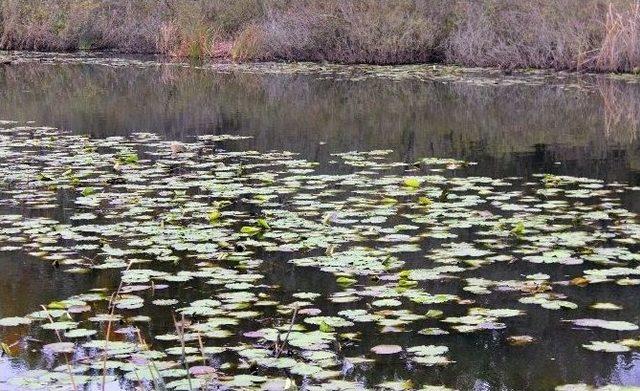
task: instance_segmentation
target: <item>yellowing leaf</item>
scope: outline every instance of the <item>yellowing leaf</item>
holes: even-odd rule
[[[346,286],[355,284],[358,281],[355,279],[343,276],[337,278],[336,282],[340,285]]]
[[[262,231],[261,230],[261,229],[257,227],[253,226],[242,226],[240,230],[241,233],[250,235],[254,235]]]
[[[423,196],[418,198],[418,203],[423,206],[427,206],[432,204],[433,202],[431,199],[425,196]]]
[[[212,223],[216,221],[220,218],[221,214],[219,210],[215,209],[208,214],[208,218],[211,223]]]
[[[409,177],[404,179],[403,184],[404,186],[412,188],[419,188],[421,184],[420,180],[416,178],[412,177]]]

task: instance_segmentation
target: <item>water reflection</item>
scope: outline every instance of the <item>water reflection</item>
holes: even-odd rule
[[[477,86],[472,83],[448,83],[433,81],[370,79],[358,81],[339,81],[307,75],[225,74],[205,70],[167,66],[140,68],[116,68],[94,65],[60,65],[24,64],[0,68],[0,118],[27,120],[102,137],[144,130],[163,133],[166,138],[186,139],[198,134],[236,133],[254,136],[253,147],[263,150],[286,149],[301,152],[304,157],[325,162],[331,159],[326,152],[393,148],[396,160],[411,161],[426,156],[454,157],[480,161],[478,171],[498,175],[521,175],[537,170],[549,170],[600,177],[609,180],[637,181],[636,170],[640,169],[637,135],[640,106],[640,86],[603,78],[593,81],[590,89],[568,89],[558,84],[543,86]]]
[[[497,177],[521,175],[544,171],[639,184],[640,155],[637,137],[640,108],[640,87],[603,78],[593,81],[593,89],[567,89],[557,85],[539,86],[477,86],[470,83],[423,82],[378,80],[338,81],[306,75],[217,74],[206,70],[171,67],[118,68],[90,65],[28,65],[0,67],[0,118],[31,121],[101,138],[138,131],[160,132],[165,138],[188,140],[195,135],[229,133],[251,135],[255,138],[241,146],[264,150],[278,149],[300,152],[304,158],[322,162],[321,170],[331,171],[332,152],[351,150],[394,149],[391,159],[410,162],[426,156],[453,157],[480,162],[469,173]],[[378,361],[365,372],[352,375],[370,384],[394,378],[415,378],[417,383],[445,384],[462,389],[484,389],[545,390],[566,382],[640,384],[638,355],[605,355],[585,351],[581,346],[593,337],[590,331],[578,332],[567,327],[558,328],[564,314],[516,304],[516,308],[527,308],[528,316],[510,323],[511,334],[534,334],[541,341],[525,350],[506,345],[500,332],[473,335],[455,334],[441,339],[458,362],[450,367],[422,369],[403,366],[392,359]],[[39,304],[98,287],[113,285],[114,275],[95,272],[77,276],[57,273],[52,266],[27,258],[3,254],[0,259],[5,278],[0,281],[0,317],[24,314]],[[324,292],[336,283],[333,276],[322,274],[310,280],[308,271],[274,259],[264,267],[270,283],[283,283],[285,296],[297,291]],[[626,303],[624,319],[640,322],[640,306],[630,290],[609,285],[585,291],[578,287],[558,288],[584,307],[595,301],[620,301]],[[404,346],[434,343],[429,337],[408,333],[395,336],[397,343]],[[526,263],[507,270],[486,268],[494,279],[530,273]],[[478,297],[478,305],[513,307],[514,296]],[[441,292],[461,293],[459,283],[433,282]],[[373,340],[379,336],[378,330],[362,326],[363,340]],[[640,200],[625,197],[625,207],[640,211]],[[65,221],[65,200],[59,200],[62,207],[54,212],[56,218]],[[553,273],[553,267],[535,266],[535,271]],[[590,315],[582,308],[571,315],[575,318]],[[336,312],[331,303],[323,303],[327,313]],[[0,361],[0,373],[13,370]],[[187,297],[204,287],[180,293]],[[150,328],[166,329],[168,325],[154,324]],[[33,275],[47,284],[33,282]],[[619,334],[610,332],[611,341]]]

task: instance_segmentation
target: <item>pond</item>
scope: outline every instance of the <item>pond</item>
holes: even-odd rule
[[[162,62],[152,58],[116,58],[108,56],[52,56],[21,53],[13,63],[0,66],[0,266],[4,273],[0,283],[0,390],[31,389],[259,389],[358,390],[363,389],[570,390],[640,386],[640,257],[638,253],[640,197],[640,86],[634,78],[525,71],[506,74],[489,70],[423,66],[379,67],[302,64],[193,65]]]

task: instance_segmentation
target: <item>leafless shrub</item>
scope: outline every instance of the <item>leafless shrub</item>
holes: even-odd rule
[[[43,1],[31,0],[1,0],[2,21],[2,34],[0,38],[0,47],[11,49],[58,50],[95,49],[115,49],[128,52],[151,52],[155,50],[155,36],[159,22],[166,12],[166,8],[157,6],[158,3],[146,0],[99,0],[47,0]]]
[[[262,42],[250,45],[261,49],[256,57],[290,60],[303,59],[307,60],[352,63],[376,63],[381,64],[431,61],[439,57],[441,44],[446,34],[446,17],[455,2],[448,2],[400,0],[387,2],[362,0],[328,0],[323,2],[313,1],[301,1],[293,3],[288,7],[267,6],[265,12],[265,17],[260,25]],[[238,43],[245,46],[245,41],[241,38]]]
[[[527,67],[577,68],[578,63],[594,46],[598,37],[598,17],[599,1],[565,0],[550,2],[543,0],[517,1],[509,0],[494,0],[490,2],[467,2],[463,19],[448,41],[446,55],[448,61],[458,63],[479,66],[495,66],[508,68]]]

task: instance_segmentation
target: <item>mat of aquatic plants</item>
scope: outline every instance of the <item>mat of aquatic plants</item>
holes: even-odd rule
[[[494,68],[469,67],[435,64],[411,64],[392,66],[387,66],[360,64],[348,65],[325,63],[297,62],[291,63],[279,62],[241,63],[222,61],[185,62],[179,59],[160,56],[116,56],[108,52],[49,53],[14,51],[0,51],[0,64],[27,65],[35,64],[48,65],[95,65],[113,68],[137,68],[164,67],[209,70],[221,74],[295,75],[311,75],[320,80],[324,79],[356,82],[377,79],[392,81],[402,81],[409,80],[415,82],[433,81],[469,84],[480,86],[512,86],[516,85],[543,86],[552,84],[561,89],[589,90],[594,88],[595,74],[578,74],[573,72],[530,69],[502,70]],[[605,78],[614,79],[625,83],[636,84],[640,82],[640,78],[634,74],[606,74]]]
[[[232,135],[200,136],[192,142],[174,142],[150,133],[96,139],[52,128],[2,121],[0,135],[0,252],[18,262],[24,258],[72,275],[95,275],[94,285],[83,292],[25,309],[23,314],[0,319],[3,376],[0,389],[80,389],[399,390],[491,389],[489,382],[476,378],[478,372],[495,370],[525,382],[526,388],[571,390],[622,389],[613,384],[635,384],[633,373],[624,374],[640,346],[637,303],[640,281],[637,215],[622,206],[621,197],[638,192],[636,187],[589,178],[545,174],[500,178],[470,175],[475,162],[428,157],[410,163],[391,161],[388,150],[358,151],[332,154],[331,170],[321,170],[316,162],[287,151],[260,152],[241,148],[246,138]],[[590,378],[588,372],[610,367],[621,366],[619,378]],[[551,367],[565,368],[567,382],[544,373]],[[48,283],[35,274],[24,280],[35,290]]]

